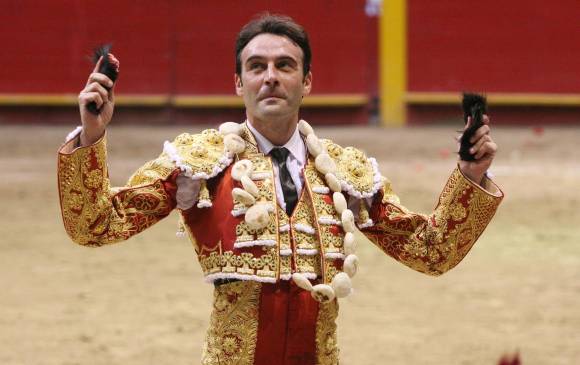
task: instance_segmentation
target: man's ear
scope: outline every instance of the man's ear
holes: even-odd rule
[[[234,77],[234,81],[235,85],[236,93],[238,96],[243,96],[243,92],[242,87],[243,89],[243,84],[241,79],[241,75],[235,73]]]
[[[303,80],[303,95],[307,95],[310,93],[312,86],[312,73],[309,71]]]

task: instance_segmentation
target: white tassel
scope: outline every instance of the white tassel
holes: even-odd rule
[[[251,206],[255,204],[256,201],[253,195],[246,191],[240,188],[235,187],[232,191],[232,196],[236,202],[237,201],[238,201],[247,206]]]
[[[315,159],[315,166],[317,170],[321,173],[326,175],[328,173],[334,173],[336,170],[336,164],[332,158],[327,154],[329,153],[320,153]]]
[[[346,255],[351,255],[355,253],[357,245],[354,234],[351,232],[347,232],[344,237],[343,243],[345,256]]]
[[[324,284],[318,284],[313,287],[313,289],[311,292],[312,297],[316,300],[321,303],[326,303],[331,301],[335,298],[335,294],[333,289],[330,285]]]
[[[345,259],[343,263],[343,271],[351,278],[355,276],[358,270],[358,257],[353,254],[349,254]]]
[[[306,138],[306,142],[308,150],[308,151],[313,157],[317,157],[320,154],[324,152],[324,148],[315,134],[309,134]]]
[[[231,153],[236,154],[243,152],[245,149],[245,141],[239,136],[235,134],[229,134],[224,137],[224,144],[227,151]]]
[[[341,192],[342,188],[340,183],[336,176],[332,173],[329,173],[325,174],[325,179],[328,186],[333,192]]]
[[[245,221],[251,229],[256,230],[260,230],[264,228],[269,224],[270,220],[267,205],[260,203],[255,205],[254,205],[247,210],[245,214]]]
[[[226,123],[222,123],[219,127],[219,132],[224,136],[228,134],[234,134],[240,136],[243,130],[242,125],[239,124],[234,122],[224,122]]]
[[[355,231],[355,227],[354,216],[351,210],[347,209],[342,212],[341,217],[342,224],[344,232],[349,232],[354,233]]]
[[[352,291],[352,284],[351,280],[349,276],[343,272],[341,272],[334,276],[331,285],[333,290],[337,298],[342,298],[346,297],[350,295]]]
[[[256,184],[252,181],[250,177],[246,176],[242,176],[241,181],[242,185],[244,189],[245,190],[256,198],[260,196],[259,190]]]
[[[313,287],[309,280],[303,275],[299,273],[294,273],[293,275],[292,273],[292,278],[295,284],[299,287],[307,291],[312,291]]]
[[[343,211],[347,209],[347,203],[345,198],[343,194],[339,192],[334,192],[333,195],[333,200],[334,206],[338,214],[342,214]]]
[[[232,173],[232,178],[237,181],[241,181],[242,176],[250,176],[253,170],[253,165],[251,161],[246,159],[242,160],[240,160],[235,163],[232,168],[231,175]]]
[[[301,119],[298,124],[298,128],[300,133],[305,136],[306,136],[310,135],[314,133],[313,129],[310,125],[309,123],[304,120]]]

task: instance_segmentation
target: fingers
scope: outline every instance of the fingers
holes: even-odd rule
[[[489,125],[490,123],[490,119],[488,115],[484,114],[483,113],[482,119],[482,123],[485,125]],[[467,122],[465,125],[464,130],[472,126],[473,122],[473,118],[470,116],[468,116],[467,121]]]
[[[489,135],[485,135],[472,147],[470,149],[470,153],[473,154],[475,159],[478,160],[483,157],[487,155],[491,155],[491,156],[495,155],[497,149],[497,145],[492,139]]]
[[[470,153],[473,154],[475,154],[480,149],[483,144],[487,142],[492,141],[490,136],[489,135],[485,135],[480,138],[477,141],[470,149]]]
[[[95,65],[95,66],[92,72],[95,73],[97,73],[103,61],[103,56],[101,56]]]
[[[80,105],[85,105],[85,106],[91,103],[91,102],[95,102],[97,106],[97,108],[99,108],[103,105],[104,101],[101,95],[97,92],[83,92],[79,95],[78,99]]]
[[[117,70],[118,72],[119,70],[120,64],[118,59],[112,54],[109,54],[109,62],[115,66]]]
[[[497,145],[492,141],[488,141],[484,143],[481,146],[474,156],[476,160],[478,160],[485,156],[489,157],[493,157],[497,151]]]
[[[474,134],[470,139],[470,143],[474,143],[477,141],[482,137],[486,135],[489,135],[490,131],[490,127],[488,125],[484,125],[479,128],[478,128]]]
[[[111,88],[114,84],[112,80],[104,74],[96,72],[94,72],[90,74],[88,79],[87,84],[88,85],[94,82],[100,83],[102,85]]]
[[[94,82],[85,87],[85,89],[81,92],[97,92],[101,97],[104,102],[106,102],[110,101],[110,92],[105,89],[102,85],[96,82]]]

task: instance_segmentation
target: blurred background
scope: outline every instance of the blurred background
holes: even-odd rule
[[[580,4],[577,0],[541,1],[432,1],[406,0],[184,1],[0,0],[0,202],[0,364],[198,364],[211,309],[212,287],[204,283],[190,243],[174,238],[178,220],[175,214],[128,242],[95,250],[73,245],[62,228],[56,184],[56,150],[67,134],[79,123],[77,97],[93,67],[89,59],[95,46],[109,41],[121,63],[115,115],[108,132],[111,184],[120,186],[137,167],[161,153],[162,143],[185,131],[194,133],[228,120],[244,120],[243,102],[233,94],[234,42],[240,27],[262,11],[289,15],[308,30],[313,51],[313,94],[304,99],[302,117],[315,125],[319,136],[359,147],[378,160],[382,173],[390,179],[405,206],[414,211],[429,213],[456,162],[454,134],[463,127],[459,93],[467,90],[487,93],[498,155],[491,170],[506,196],[495,218],[465,260],[450,273],[435,279],[413,272],[380,253],[370,242],[360,244],[361,270],[354,282],[356,294],[341,302],[339,325],[340,364],[496,364],[502,354],[519,352],[523,364],[572,364],[580,362],[580,193],[580,127]]]
[[[0,122],[37,121],[40,112],[45,122],[60,122],[71,119],[76,111],[76,97],[91,68],[89,57],[97,45],[112,41],[114,54],[121,60],[120,79],[117,88],[117,122],[132,121],[158,123],[217,123],[226,119],[243,120],[242,101],[233,94],[234,42],[239,28],[257,14],[266,11],[290,15],[308,30],[313,48],[314,90],[303,106],[305,117],[318,123],[366,125],[370,123],[421,124],[455,120],[457,113],[458,92],[465,90],[487,92],[499,123],[576,123],[579,117],[580,86],[579,5],[576,0],[560,0],[547,10],[544,2],[517,0],[508,2],[497,0],[481,2],[398,0],[382,2],[378,0],[260,1],[119,1],[104,5],[99,1],[84,0],[36,1],[4,1],[2,5],[0,40],[4,46],[0,76]]]

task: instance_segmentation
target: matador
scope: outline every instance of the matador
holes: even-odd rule
[[[180,217],[180,232],[192,241],[206,281],[215,285],[213,307],[202,355],[202,364],[293,365],[338,364],[337,329],[338,301],[352,293],[352,279],[358,271],[357,238],[360,232],[389,256],[415,270],[430,275],[441,275],[456,266],[467,254],[492,218],[504,195],[486,174],[498,147],[490,136],[489,117],[474,135],[472,152],[476,161],[459,161],[443,189],[435,209],[430,215],[414,213],[402,206],[388,179],[379,172],[377,162],[359,149],[341,146],[330,140],[318,138],[310,124],[298,117],[302,99],[312,88],[311,53],[307,35],[303,28],[288,17],[265,15],[243,26],[236,42],[235,90],[245,103],[246,118],[242,123],[226,122],[217,129],[209,129],[197,134],[184,133],[164,145],[162,154],[136,171],[124,187],[111,188],[107,169],[106,128],[114,112],[114,83],[105,75],[97,72],[100,60],[79,97],[82,126],[70,134],[58,155],[58,179],[60,200],[65,229],[73,241],[81,245],[95,247],[123,241],[153,225],[176,209]],[[87,110],[88,103],[95,103],[100,113],[95,115]],[[118,61],[110,54],[109,61],[118,66]]]

